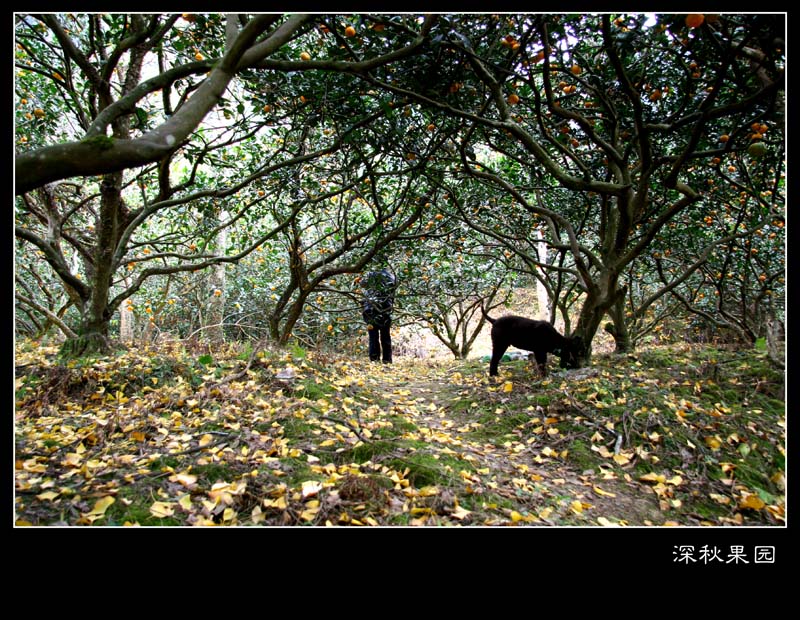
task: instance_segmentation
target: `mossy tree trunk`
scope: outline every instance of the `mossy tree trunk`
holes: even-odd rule
[[[615,352],[620,354],[632,352],[635,347],[634,343],[631,339],[627,323],[625,319],[625,305],[624,296],[620,295],[614,305],[609,309],[608,314],[613,321],[605,324],[604,329],[614,338],[615,344]]]

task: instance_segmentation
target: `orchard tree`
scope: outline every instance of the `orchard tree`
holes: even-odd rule
[[[481,309],[498,305],[506,300],[514,286],[513,274],[509,272],[507,263],[498,259],[494,249],[486,245],[486,240],[464,224],[453,207],[453,201],[448,191],[436,205],[436,210],[428,212],[418,231],[404,234],[394,248],[390,263],[396,267],[401,284],[397,304],[398,322],[408,321],[426,326],[436,338],[442,342],[456,359],[466,359],[486,322]]]
[[[319,192],[295,191],[312,178],[302,167],[347,147],[346,161],[363,162],[379,156],[427,163],[438,170],[437,183],[479,180],[496,199],[503,221],[514,221],[513,209],[527,218],[523,230],[541,230],[534,247],[547,250],[531,262],[551,287],[554,308],[580,291],[580,311],[572,334],[582,345],[581,364],[590,361],[592,339],[607,312],[621,322],[626,277],[640,260],[652,261],[652,248],[679,217],[705,218],[714,207],[710,182],[723,180],[706,162],[735,167],[742,158],[755,191],[766,191],[764,169],[783,170],[783,17],[769,14],[683,15],[401,15],[59,15],[17,16],[16,145],[17,238],[41,251],[80,314],[77,336],[64,348],[73,352],[105,347],[111,314],[150,278],[233,263],[302,222]],[[750,206],[743,222],[748,232],[783,214],[780,195]],[[694,277],[701,264],[693,261],[685,273],[665,272],[671,291]],[[732,233],[720,227],[703,247],[710,252]],[[504,241],[523,260],[531,247]],[[79,193],[63,183],[77,176]],[[46,186],[52,201],[36,192]]]
[[[116,309],[151,277],[236,262],[291,223],[306,199],[291,200],[279,185],[295,174],[287,171],[341,147],[353,130],[346,126],[320,150],[309,152],[273,141],[273,109],[262,101],[282,83],[279,76],[313,68],[303,46],[320,36],[313,16],[244,15],[49,14],[16,16],[17,53],[16,101],[18,113],[15,189],[18,196],[16,237],[38,249],[61,281],[81,317],[75,333],[64,345],[64,352],[72,354],[108,349],[109,322]],[[416,52],[435,18],[412,30],[400,23],[375,43],[370,57],[339,54],[339,44],[331,44],[332,58],[315,67],[337,72],[364,71]],[[247,218],[256,232],[223,253],[215,246],[224,238],[223,229]],[[281,130],[281,118],[294,117],[304,98],[289,91],[290,99],[277,102],[276,132]],[[289,205],[287,218],[277,222],[259,216],[259,208],[269,198]],[[277,182],[270,194],[255,195],[248,188],[268,176]],[[239,148],[246,160],[226,161],[225,156]],[[80,257],[79,270],[67,260],[69,251]],[[76,191],[62,181],[74,177],[80,178]],[[264,64],[272,56],[279,67]],[[44,187],[50,199],[35,191]]]
[[[415,58],[416,68],[402,73],[404,80],[372,79],[372,84],[412,99],[444,115],[455,116],[470,124],[461,141],[463,173],[490,182],[529,212],[547,221],[551,248],[571,253],[572,270],[582,290],[581,308],[572,336],[582,343],[581,364],[590,361],[591,342],[606,313],[625,295],[622,274],[636,260],[649,260],[648,248],[670,222],[694,205],[708,205],[706,175],[689,169],[714,157],[726,158],[749,150],[755,138],[751,129],[753,123],[766,124],[775,143],[782,142],[783,107],[784,21],[780,15],[710,15],[687,20],[685,15],[632,16],[594,15],[458,15],[442,17],[434,31],[429,53]],[[551,186],[569,189],[542,203],[533,201],[524,189],[532,169],[542,171]],[[481,146],[500,153],[517,166],[517,172],[510,175],[480,158]],[[769,142],[753,151],[771,150]],[[774,214],[762,213],[765,222]]]

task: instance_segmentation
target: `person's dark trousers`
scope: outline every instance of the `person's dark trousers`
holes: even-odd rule
[[[382,360],[385,363],[392,363],[392,350],[390,330],[391,320],[384,325],[382,326],[372,325],[373,329],[368,330],[369,340],[369,360],[374,361]]]

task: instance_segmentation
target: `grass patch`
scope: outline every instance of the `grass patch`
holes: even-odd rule
[[[15,432],[16,519],[22,524],[84,525],[91,522],[96,498],[117,496],[95,525],[179,525],[200,523],[290,525],[493,525],[596,524],[600,516],[633,524],[674,522],[684,525],[776,525],[783,524],[786,420],[783,373],[771,367],[763,353],[681,346],[644,350],[632,356],[596,355],[592,368],[556,373],[543,382],[526,360],[503,363],[501,380],[487,380],[485,363],[417,364],[402,360],[387,374],[359,360],[323,357],[317,351],[280,351],[244,378],[220,384],[213,379],[241,367],[240,349],[214,351],[214,364],[205,367],[179,349],[127,353],[58,366],[43,351],[29,350],[16,372],[27,379],[18,387]],[[292,357],[302,369],[293,386],[275,382],[273,361]],[[150,511],[156,500],[174,507],[174,514],[160,519]],[[196,439],[213,428],[219,431],[202,450]],[[222,501],[214,483],[227,482],[232,497]],[[176,504],[188,492],[192,504]],[[187,473],[197,477],[196,483],[185,483]],[[595,488],[617,494],[610,499]]]
[[[335,458],[335,462],[340,463],[363,463],[369,461],[377,462],[384,456],[392,453],[398,449],[398,443],[391,441],[378,440],[366,443],[361,443],[352,448],[336,453]]]

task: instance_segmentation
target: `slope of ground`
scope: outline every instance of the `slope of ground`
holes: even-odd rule
[[[321,525],[345,526],[784,525],[785,418],[783,377],[756,353],[682,348],[649,350],[631,357],[599,356],[592,368],[553,374],[542,380],[526,360],[501,364],[501,377],[490,379],[482,362],[400,360],[389,366],[304,351],[262,353],[244,372],[246,355],[195,356],[178,347],[149,351],[130,350],[108,359],[56,364],[53,350],[22,343],[17,350],[16,473],[16,524],[23,525]]]

